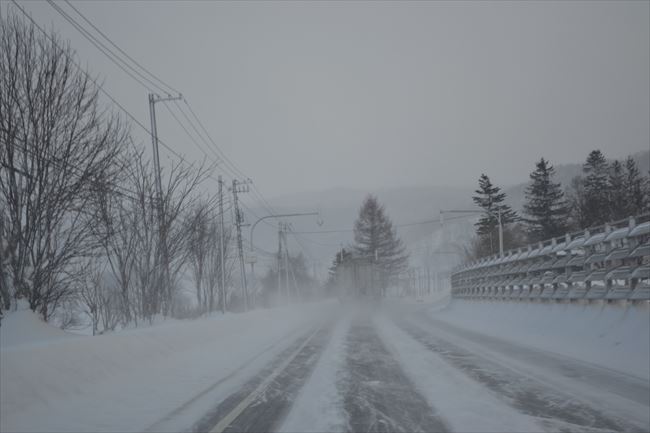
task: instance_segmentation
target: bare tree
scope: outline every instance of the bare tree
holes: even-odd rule
[[[172,164],[167,177],[167,183],[163,185],[162,197],[163,225],[161,229],[165,244],[160,251],[164,255],[163,260],[167,262],[167,278],[163,281],[161,293],[161,311],[164,316],[173,315],[174,290],[178,287],[178,280],[183,268],[187,263],[189,252],[188,244],[191,238],[191,232],[186,223],[188,210],[194,208],[199,199],[196,193],[202,182],[206,179],[214,166],[207,166],[203,165],[196,167],[179,162]]]
[[[193,194],[209,172],[209,168],[187,166],[179,162],[172,165],[167,176],[167,182],[163,185],[162,204],[159,208],[153,173],[149,162],[140,154],[135,155],[128,175],[130,188],[136,195],[132,211],[135,215],[131,227],[132,233],[135,238],[133,270],[135,274],[135,304],[140,317],[151,320],[155,314],[172,315],[175,286],[189,255],[188,245],[191,233],[187,224],[186,209],[192,209],[197,199]],[[160,225],[159,212],[162,208],[164,224]],[[165,274],[165,261],[167,261],[169,273]],[[161,242],[167,243],[165,252]]]
[[[28,300],[30,308],[46,319],[72,294],[72,269],[77,261],[91,253],[97,247],[90,229],[94,216],[87,213],[87,204],[96,191],[110,185],[119,169],[118,158],[127,141],[128,131],[118,118],[100,107],[97,87],[91,77],[75,65],[71,48],[54,34],[48,35],[37,34],[33,25],[27,24],[17,16],[9,14],[0,28],[0,167],[0,207],[7,222],[10,264],[7,272],[16,296]]]
[[[188,216],[188,229],[189,233],[188,246],[188,258],[189,266],[192,272],[196,292],[197,306],[201,313],[211,310],[213,303],[213,293],[210,288],[203,284],[210,247],[213,240],[209,238],[210,212],[210,205],[205,201],[199,201],[191,210]]]
[[[119,303],[121,314],[121,319],[123,324],[129,323],[132,319],[133,301],[132,289],[133,271],[135,264],[136,243],[137,237],[135,232],[138,228],[137,219],[139,213],[135,212],[136,206],[136,197],[132,197],[123,193],[117,193],[113,190],[105,189],[97,192],[94,202],[96,218],[96,223],[93,227],[94,233],[102,249],[108,263],[108,269],[116,282],[120,296]],[[122,189],[127,191],[130,185],[126,182]],[[129,172],[128,163],[125,163],[125,172]],[[127,160],[132,161],[133,154],[129,154]],[[141,150],[134,153],[141,155]]]
[[[11,304],[11,292],[9,288],[9,280],[7,270],[10,264],[9,259],[9,247],[10,243],[8,238],[8,234],[6,230],[6,225],[4,219],[4,211],[0,215],[0,323],[3,316],[3,311],[8,310]]]
[[[197,302],[200,312],[213,312],[217,305],[217,301],[222,302],[219,290],[221,283],[221,254],[219,240],[219,223],[217,222],[219,215],[211,210],[212,206],[208,201],[200,201],[192,210],[188,220],[189,230],[189,258],[188,262],[191,269],[196,291]],[[230,229],[224,229],[224,251],[227,251],[230,239]],[[230,276],[226,274],[226,280],[230,281]],[[223,257],[225,262],[227,257]]]
[[[114,330],[119,322],[121,316],[120,293],[116,285],[112,283],[109,273],[106,272],[106,263],[101,257],[99,260],[92,260],[85,265],[83,272],[78,272],[81,277],[78,281],[78,285],[79,303],[83,311],[91,321],[93,335]],[[99,327],[101,323],[101,332]]]
[[[227,267],[230,260],[234,263],[234,257],[229,257],[230,246],[232,245],[232,229],[228,226],[223,228],[224,232],[223,245],[224,250],[223,269],[222,268],[221,251],[219,245],[219,232],[221,228],[218,222],[213,220],[209,228],[210,247],[208,251],[208,258],[204,275],[204,287],[208,287],[209,304],[208,302],[209,311],[214,311],[220,304],[227,306],[227,299],[222,299],[222,294],[227,294],[226,288],[231,284],[232,278],[232,268]],[[222,282],[227,286],[220,291]],[[222,280],[222,273],[224,274]]]

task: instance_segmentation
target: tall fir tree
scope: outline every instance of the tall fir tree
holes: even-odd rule
[[[341,248],[336,254],[334,260],[333,258],[332,264],[328,269],[328,276],[324,287],[328,295],[334,295],[338,285],[337,276],[339,268],[344,265],[352,259],[352,253],[344,248]]]
[[[628,202],[628,198],[626,188],[626,174],[622,165],[619,160],[614,160],[611,165],[608,180],[609,204],[609,218],[612,220],[619,220],[624,218],[629,215],[632,205]]]
[[[354,250],[358,255],[371,261],[380,272],[380,288],[383,295],[389,285],[396,280],[397,276],[407,268],[408,255],[402,242],[398,237],[391,221],[387,215],[384,208],[373,195],[367,195],[360,209],[359,214],[354,226]]]
[[[577,174],[572,180],[570,185],[566,190],[565,194],[567,197],[569,211],[568,228],[572,231],[577,231],[587,227],[587,219],[585,214],[586,208],[586,202],[584,190],[584,178]]]
[[[563,235],[567,229],[568,208],[560,183],[554,183],[553,178],[555,171],[553,166],[543,158],[536,164],[536,168],[530,175],[530,182],[525,192],[526,202],[524,206],[524,221],[530,242],[535,242]]]
[[[644,178],[641,174],[635,161],[630,155],[625,163],[624,193],[625,197],[627,216],[638,215],[649,210],[650,202],[650,178]]]
[[[492,254],[498,250],[498,222],[500,213],[501,222],[504,227],[508,224],[515,222],[519,219],[517,213],[508,205],[504,203],[506,196],[505,192],[501,192],[501,188],[492,184],[488,176],[483,173],[479,179],[479,189],[475,190],[476,195],[471,198],[476,205],[483,209],[485,213],[481,217],[475,225],[477,228],[477,234],[480,238],[489,242]]]
[[[600,150],[594,150],[589,154],[583,167],[584,179],[583,183],[584,189],[584,204],[585,208],[583,209],[584,223],[587,228],[604,224],[610,220],[610,209],[608,171],[608,164],[604,156]]]

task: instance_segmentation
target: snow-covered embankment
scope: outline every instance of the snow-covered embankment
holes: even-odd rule
[[[210,318],[185,322],[171,321],[153,327],[130,330],[96,337],[71,336],[41,323],[27,312],[17,312],[15,317],[8,316],[0,328],[0,419],[0,431],[61,431],[144,430],[215,382],[230,377],[230,386],[219,387],[227,391],[245,380],[245,374],[235,375],[244,365],[251,370],[261,367],[303,333],[332,314],[336,304],[325,302],[297,307],[257,311],[241,314],[216,315]],[[184,428],[181,423],[174,428]]]
[[[516,302],[497,302],[462,300],[453,300],[444,309],[437,305],[430,309],[431,317],[459,327],[540,349],[572,357],[587,362],[610,368],[646,379],[650,379],[650,309],[647,305],[639,306],[598,305]]]

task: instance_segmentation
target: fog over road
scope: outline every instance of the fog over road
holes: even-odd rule
[[[188,428],[194,431],[423,431],[568,431],[591,432],[619,431],[636,432],[650,430],[650,383],[646,380],[558,354],[539,350],[482,333],[459,328],[436,318],[423,305],[389,302],[371,307],[342,307],[324,320],[320,317],[296,334],[295,340],[262,369],[249,377],[242,386],[230,393],[228,397],[214,402],[212,409]],[[158,430],[165,430],[165,422],[155,425]]]

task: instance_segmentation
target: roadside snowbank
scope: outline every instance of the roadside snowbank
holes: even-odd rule
[[[12,346],[24,344],[34,344],[45,343],[61,339],[70,338],[74,338],[74,335],[48,324],[40,319],[38,315],[34,313],[25,306],[17,311],[8,313],[2,320],[0,327],[0,348],[6,348]]]
[[[429,312],[434,319],[441,320],[456,326],[537,348],[557,353],[647,379],[650,378],[650,308],[635,306],[556,304],[494,302],[463,300],[453,300],[446,308],[430,307]]]
[[[296,307],[256,311],[244,314],[219,316],[188,322],[174,322],[169,324],[94,337],[63,337],[57,329],[50,330],[56,337],[33,344],[33,340],[12,336],[12,321],[30,323],[30,318],[8,318],[8,325],[2,336],[14,344],[3,345],[0,349],[0,431],[142,431],[193,397],[200,390],[235,373],[241,365],[254,358],[270,359],[305,331],[334,313],[336,303],[324,302]],[[38,335],[45,336],[44,323],[37,323]]]

